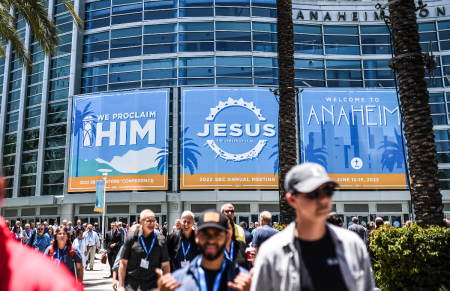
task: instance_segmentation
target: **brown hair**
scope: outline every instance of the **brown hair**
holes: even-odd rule
[[[236,240],[235,227],[234,228],[235,223],[234,222],[232,218],[231,220],[231,218],[227,216],[227,218],[229,221],[231,225],[232,229],[232,234],[233,232],[232,237],[233,238],[231,239]]]
[[[63,226],[59,226],[56,230],[53,235],[54,237],[52,242],[53,248],[55,251],[58,247],[57,241],[57,237],[59,233],[59,232],[63,231],[65,232],[67,236],[67,240],[66,245],[70,246],[71,245],[72,245],[71,239],[71,235],[69,230],[67,227]]]

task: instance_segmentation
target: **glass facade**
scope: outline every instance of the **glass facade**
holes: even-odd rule
[[[152,1],[124,0],[74,1],[75,7],[83,12],[84,32],[77,34],[71,17],[60,0],[49,0],[50,12],[58,27],[60,40],[56,55],[46,57],[21,17],[17,14],[17,26],[32,55],[32,70],[23,69],[14,51],[9,51],[8,61],[0,60],[0,77],[3,142],[2,146],[4,174],[7,184],[8,198],[64,194],[67,167],[66,154],[68,150],[67,133],[70,115],[72,95],[145,88],[171,88],[172,96],[182,86],[254,86],[277,87],[278,83],[276,4],[275,0],[186,0]],[[388,64],[391,54],[389,33],[383,21],[320,21],[320,14],[310,11],[316,21],[294,20],[295,86],[303,88],[319,87],[345,88],[395,88],[394,75]],[[450,17],[444,16],[418,19],[422,51],[427,51],[430,43],[437,58],[438,67],[434,72],[436,77],[431,83],[428,73],[431,112],[434,123],[442,189],[450,190],[450,117],[450,78]],[[317,11],[324,13],[331,7],[316,5]],[[170,160],[171,164],[173,144],[170,136]],[[365,8],[373,14],[373,4]],[[170,115],[170,135],[174,116]],[[170,179],[175,179],[169,166]],[[355,9],[344,5],[342,9]],[[293,2],[298,7],[302,2]]]

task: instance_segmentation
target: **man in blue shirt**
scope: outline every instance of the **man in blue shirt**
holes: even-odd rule
[[[41,252],[45,252],[45,251],[49,245],[50,247],[51,242],[50,238],[48,234],[44,233],[44,226],[40,224],[37,228],[37,233],[29,238],[26,244],[30,246],[34,249]]]
[[[252,246],[255,248],[256,254],[260,245],[272,236],[278,233],[278,230],[274,229],[271,225],[272,221],[272,215],[271,213],[267,211],[263,211],[260,215],[260,223],[261,227],[257,229],[256,229],[252,242]]]

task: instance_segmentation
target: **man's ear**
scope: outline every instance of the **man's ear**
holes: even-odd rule
[[[295,195],[294,195],[291,193],[286,193],[285,196],[286,200],[289,204],[291,207],[296,208],[297,206],[296,199]]]
[[[195,234],[195,241],[197,245],[199,243],[198,232],[196,229]]]

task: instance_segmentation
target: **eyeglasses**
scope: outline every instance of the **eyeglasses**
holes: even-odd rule
[[[329,198],[330,197],[334,194],[334,187],[333,185],[329,185],[321,189],[317,189],[311,192],[307,193],[306,194],[308,198],[312,200],[317,199],[320,195],[321,191],[322,192],[326,195],[325,196]]]
[[[147,219],[145,220],[144,221],[144,222],[149,224],[154,223],[157,221],[155,220]]]
[[[236,211],[232,210],[224,210],[224,213],[233,213]]]
[[[45,230],[42,228],[38,228],[38,231]]]

